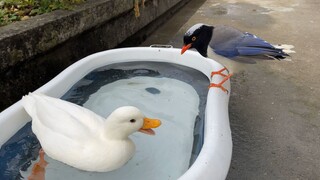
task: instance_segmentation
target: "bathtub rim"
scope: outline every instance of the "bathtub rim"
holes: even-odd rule
[[[223,77],[217,75],[212,78],[210,76],[212,71],[220,70],[224,67],[217,62],[211,59],[202,57],[198,52],[188,51],[181,55],[180,49],[172,48],[146,47],[136,47],[134,48],[123,48],[104,51],[90,55],[78,61],[71,65],[47,83],[35,91],[41,92],[54,97],[60,97],[65,93],[77,82],[87,74],[93,70],[102,66],[116,63],[127,62],[142,61],[165,62],[177,64],[193,68],[205,74],[212,83],[219,83]],[[218,88],[210,88],[208,93],[205,114],[205,122],[204,143],[199,155],[193,164],[178,180],[209,179],[225,179],[227,175],[231,161],[232,149],[232,143],[228,112],[228,106],[230,90],[230,81],[228,80],[224,85],[229,91],[229,95]],[[6,127],[0,138],[0,147],[23,126],[28,122],[28,115],[22,107],[20,100],[0,113],[0,127]]]

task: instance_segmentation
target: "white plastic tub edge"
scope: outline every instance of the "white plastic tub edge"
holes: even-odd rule
[[[196,69],[200,71],[210,79],[210,75],[212,71],[220,70],[223,66],[215,61],[201,56],[196,52],[188,51],[184,54],[180,55],[180,49],[170,48],[161,48],[140,47],[136,48],[124,48],[105,51],[93,54],[78,61],[70,66],[50,81],[35,91],[41,92],[53,97],[61,97],[67,91],[77,82],[87,74],[95,69],[105,65],[123,62],[142,61],[151,61],[175,63]],[[206,110],[204,143],[200,153],[193,165],[189,168],[187,172],[180,177],[179,180],[193,180],[197,179],[202,180],[225,179],[227,175],[231,161],[232,149],[232,143],[228,112],[229,95],[218,88],[210,88],[208,93]],[[29,117],[22,107],[19,101],[0,113],[0,147],[23,126],[28,122]],[[218,83],[224,78],[216,74],[210,81],[214,83]],[[230,84],[229,79],[223,86],[230,91]]]

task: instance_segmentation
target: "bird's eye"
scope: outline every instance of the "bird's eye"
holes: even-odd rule
[[[135,123],[137,121],[135,119],[131,119],[130,121],[131,123]]]
[[[192,38],[192,41],[195,41],[196,39],[196,37],[194,35]]]

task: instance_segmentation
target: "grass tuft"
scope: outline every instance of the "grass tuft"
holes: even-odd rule
[[[32,16],[34,16],[50,12],[58,9],[71,10],[73,5],[81,3],[85,1],[86,0],[0,0],[0,26],[3,26],[13,22],[16,21],[24,20],[29,18]]]

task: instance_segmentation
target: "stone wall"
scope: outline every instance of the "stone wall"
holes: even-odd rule
[[[140,4],[140,16],[135,18],[134,5],[134,0],[89,0],[84,4],[78,6],[71,11],[58,10],[50,13],[34,17],[24,21],[14,23],[0,28],[0,111],[17,101],[25,94],[36,89],[48,81],[72,63],[90,54],[108,49],[117,47],[120,44],[127,47],[125,39],[130,39],[129,45],[138,45],[150,33],[157,27],[167,19],[176,11],[190,0],[146,0],[144,9]],[[136,38],[128,38],[134,36]]]

